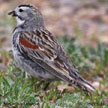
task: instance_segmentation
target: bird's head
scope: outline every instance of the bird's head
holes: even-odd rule
[[[16,17],[17,23],[19,25],[20,25],[27,21],[32,21],[30,20],[34,19],[38,22],[37,23],[41,24],[39,23],[43,23],[43,20],[41,12],[37,9],[39,8],[35,8],[34,6],[30,5],[18,5],[20,6],[16,7],[17,8],[12,11],[8,13],[8,15],[12,15],[12,16]]]

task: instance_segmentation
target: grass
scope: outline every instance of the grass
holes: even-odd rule
[[[36,104],[39,108],[108,108],[108,98],[107,100],[108,95],[108,91],[105,89],[101,89],[103,88],[97,89],[102,92],[100,96],[99,97],[97,93],[95,93],[91,96],[85,94],[79,90],[75,89],[75,93],[69,93],[68,90],[59,91],[57,88],[58,84],[59,85],[64,82],[52,82],[47,91],[44,91],[43,89],[46,83],[47,82],[43,83],[40,87],[37,87],[40,81],[37,79],[32,77],[22,70],[17,67],[15,61],[12,59],[8,62],[7,68],[4,71],[0,72],[0,105],[3,106],[10,108],[30,108],[31,106],[35,106],[36,108]],[[89,45],[82,47],[78,41],[77,39],[73,38],[69,39],[65,37],[59,39],[62,43],[64,47],[64,48],[68,53],[70,55],[71,59],[80,71],[80,75],[81,73],[86,79],[93,80],[98,76],[102,77],[101,85],[107,87],[108,87],[107,81],[108,75],[108,52],[107,47],[105,44],[99,43],[97,44],[97,48],[95,49],[89,46]],[[8,54],[4,54],[7,56],[8,55],[8,59],[12,57],[12,53],[8,52],[10,53]],[[99,75],[103,72],[102,76]]]

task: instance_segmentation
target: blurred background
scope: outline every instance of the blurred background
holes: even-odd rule
[[[84,71],[80,74],[83,74],[91,77],[87,77],[94,85],[95,86],[99,87],[99,86],[103,80],[104,75],[106,79],[108,72],[108,67],[107,69],[108,61],[108,53],[107,49],[108,41],[108,0],[0,0],[0,71],[4,71],[8,62],[7,51],[11,50],[11,46],[12,32],[15,26],[16,26],[16,22],[15,19],[8,16],[8,12],[15,8],[19,5],[22,4],[31,4],[39,8],[44,16],[46,28],[51,32],[56,35],[64,46],[65,50],[69,53],[72,60],[78,67],[82,72],[82,70]],[[94,82],[94,78],[96,81],[98,82]],[[107,84],[107,88],[108,90],[108,86]]]

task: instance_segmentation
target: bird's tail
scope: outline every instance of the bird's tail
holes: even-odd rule
[[[76,80],[75,80],[73,84],[79,88],[79,89],[83,90],[83,91],[91,94],[97,90],[89,83],[83,78],[81,76]]]

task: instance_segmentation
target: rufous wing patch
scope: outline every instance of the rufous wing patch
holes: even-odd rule
[[[19,40],[21,44],[25,47],[33,49],[39,49],[39,46],[38,45],[34,45],[28,41],[21,37],[20,36]]]

